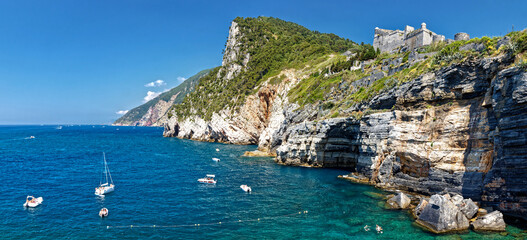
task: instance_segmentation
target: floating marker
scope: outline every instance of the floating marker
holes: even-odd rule
[[[301,210],[303,211],[296,212],[289,214],[284,215],[274,216],[252,219],[248,219],[244,220],[240,219],[231,221],[221,222],[222,221],[216,222],[206,223],[202,224],[205,226],[220,225],[227,223],[239,223],[244,222],[259,221],[267,219],[271,219],[287,217],[293,217],[303,213],[306,214],[309,212],[306,210]],[[137,226],[132,225],[112,226],[107,225],[107,229],[112,228],[174,228],[193,227],[191,226],[197,227],[202,225],[199,223],[194,223],[196,224],[192,224],[170,225],[160,225],[162,226],[154,225],[135,225]]]

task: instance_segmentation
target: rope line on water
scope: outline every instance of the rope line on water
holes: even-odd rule
[[[130,225],[110,226],[106,226],[107,229],[114,228],[174,228],[193,227],[208,226],[226,224],[234,223],[251,222],[256,222],[266,220],[279,218],[296,216],[304,214],[304,215],[308,213],[308,212],[309,211],[306,210],[302,211],[289,214],[277,216],[265,217],[258,218],[245,220],[229,221],[225,221],[206,223],[187,224],[175,225]]]

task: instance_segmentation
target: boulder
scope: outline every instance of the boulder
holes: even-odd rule
[[[410,204],[411,203],[411,199],[403,193],[401,192],[400,191],[397,195],[391,198],[387,201],[387,203],[391,208],[396,209],[403,209],[407,208]]]
[[[428,203],[428,200],[424,198],[422,198],[419,203],[416,207],[416,208],[413,209],[413,213],[416,218],[419,216]]]
[[[465,216],[469,219],[473,218],[474,216],[478,211],[479,207],[469,198],[467,199],[463,199],[461,204],[456,206],[458,206],[458,207]]]
[[[417,223],[423,226],[433,232],[438,233],[442,233],[446,232],[455,231],[465,230],[469,228],[469,221],[467,218],[452,201],[452,200],[448,194],[442,195],[436,195],[431,196],[428,204],[424,207],[422,211],[418,217]]]
[[[483,216],[479,217],[473,222],[472,223],[474,230],[479,231],[505,231],[506,225],[503,218],[503,214],[499,211],[494,211],[492,212],[487,214]]]

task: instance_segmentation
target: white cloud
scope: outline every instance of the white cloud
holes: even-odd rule
[[[129,110],[119,110],[121,111],[117,111],[116,114],[122,115],[126,114]]]
[[[143,86],[148,87],[157,87],[162,86],[167,84],[162,80],[158,80],[151,82]]]
[[[147,102],[151,100],[161,94],[163,92],[158,92],[148,91],[146,96],[144,98],[144,102]]]
[[[178,82],[182,82],[186,80],[187,78],[179,76],[178,75],[177,80]]]

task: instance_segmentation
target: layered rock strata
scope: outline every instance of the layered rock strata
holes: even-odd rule
[[[507,67],[511,61],[511,56],[503,55],[476,61],[466,61],[423,76],[377,96],[368,103],[361,106],[356,106],[354,110],[372,109],[375,113],[364,116],[359,120],[352,118],[330,119],[316,122],[308,121],[289,126],[283,135],[281,144],[277,147],[277,162],[289,165],[332,167],[355,167],[357,178],[367,178],[371,183],[384,188],[394,188],[429,195],[453,192],[475,200],[508,214],[527,219],[527,198],[525,184],[527,175],[527,71],[514,67]]]
[[[470,58],[458,63],[427,73],[382,92],[366,102],[355,105],[348,109],[339,109],[345,114],[356,117],[333,118],[325,119],[328,113],[316,104],[299,105],[289,102],[288,92],[303,79],[307,78],[301,70],[285,70],[278,75],[284,75],[284,80],[276,84],[267,81],[258,86],[254,94],[248,95],[238,112],[228,107],[213,114],[209,121],[195,115],[179,119],[177,115],[170,118],[165,126],[164,136],[240,144],[258,144],[258,149],[271,155],[276,154],[276,163],[297,166],[346,168],[354,171],[353,178],[384,188],[398,189],[428,195],[451,193],[459,194],[505,213],[527,219],[527,200],[525,180],[527,176],[527,74],[524,69],[512,66],[514,56],[503,54],[498,56],[483,58]],[[223,86],[245,69],[251,56],[244,51],[239,40],[243,38],[238,25],[232,24],[223,63],[218,75]],[[375,71],[370,75],[335,88],[347,88],[358,89],[396,73]],[[410,54],[409,62],[421,61],[429,55]],[[345,101],[345,96],[335,93],[334,100]],[[475,44],[466,51],[477,51],[482,46]],[[387,79],[386,84],[394,83]]]

